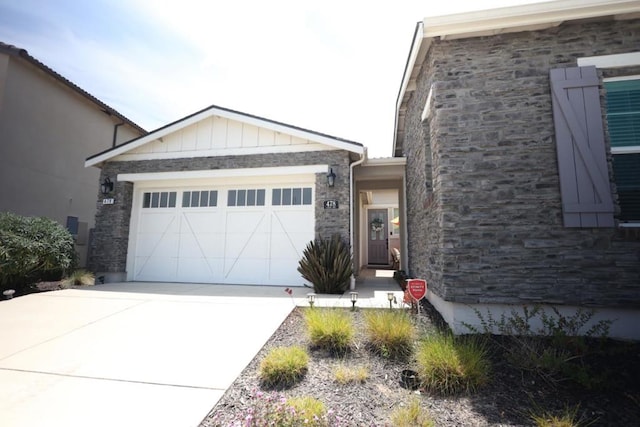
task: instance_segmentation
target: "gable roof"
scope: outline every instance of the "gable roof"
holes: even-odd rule
[[[91,156],[85,162],[85,167],[94,166],[172,133],[212,116],[217,116],[241,122],[311,140],[318,143],[360,154],[364,154],[364,146],[359,143],[321,133],[276,121],[218,106],[213,105],[159,128],[145,135]]]
[[[632,19],[640,17],[640,2],[636,0],[558,0],[523,5],[424,18],[424,20],[417,23],[396,103],[396,118],[392,156],[401,156],[404,136],[404,112],[412,93],[416,88],[416,81],[433,38],[446,39],[454,39],[487,36],[511,32],[540,30],[557,26],[566,21],[598,17],[613,16],[617,19]]]
[[[61,83],[96,105],[101,110],[108,115],[116,117],[141,133],[146,134],[147,131],[123,115],[113,108],[104,103],[55,71],[29,54],[26,50],[12,45],[6,44],[0,41],[0,52],[10,56],[22,59],[41,70]]]

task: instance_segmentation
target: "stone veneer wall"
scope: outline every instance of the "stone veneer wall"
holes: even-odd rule
[[[316,198],[315,203],[316,235],[325,238],[337,233],[348,241],[349,237],[350,184],[349,180],[350,164],[349,152],[341,150],[328,151],[256,155],[137,161],[120,161],[108,162],[102,166],[100,182],[107,176],[115,183],[113,196],[115,200],[115,205],[102,205],[103,196],[99,194],[97,207],[96,224],[93,234],[89,267],[92,271],[102,273],[125,273],[133,193],[133,182],[115,182],[117,174],[242,168],[330,164],[336,176],[335,187],[329,188],[327,184],[326,173],[316,174]],[[339,201],[339,210],[325,210],[322,203],[327,199],[335,199]]]
[[[565,23],[553,29],[456,40],[434,40],[425,60],[407,112],[404,146],[407,163],[408,238],[410,274],[427,279],[431,289],[444,300],[463,303],[540,303],[640,307],[640,229],[588,228],[563,228],[549,77],[549,69],[577,66],[577,58],[634,51],[640,46],[640,20]],[[434,87],[428,120],[421,124],[421,117],[430,87]],[[618,75],[638,74],[638,68],[614,71]],[[614,74],[608,70],[598,70],[606,78]]]

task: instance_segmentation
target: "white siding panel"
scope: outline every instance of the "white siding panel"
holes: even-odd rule
[[[195,150],[195,142],[196,144],[195,138],[189,138],[188,136],[189,134],[185,131],[189,128],[178,131],[174,135],[179,138],[180,138],[181,142],[181,151],[191,151]]]
[[[181,136],[178,132],[178,134],[170,134],[163,138],[164,142],[164,144],[166,144],[168,153],[169,152],[180,152],[182,149],[182,143]]]
[[[243,125],[242,144],[243,147],[258,147],[258,137],[259,129],[254,126],[245,124]]]
[[[296,137],[292,137],[292,145],[305,145],[309,144],[309,141],[305,139],[303,139]]]
[[[271,146],[275,145],[275,133],[274,131],[262,128],[259,128],[258,143],[259,146]]]
[[[197,140],[197,124],[195,124],[185,128],[181,131],[182,135],[182,151],[186,150],[186,146],[193,150],[198,148],[196,146]]]
[[[212,149],[224,149],[227,145],[227,132],[228,120],[217,116],[213,116],[212,143]]]
[[[196,150],[207,150],[211,148],[211,139],[212,127],[213,123],[212,118],[208,118],[196,124],[197,128],[196,145]]]
[[[276,132],[275,135],[275,145],[291,145],[292,141],[292,137],[289,135],[278,132]]]
[[[226,148],[237,148],[242,146],[242,124],[238,122],[229,120],[227,126],[227,131]]]

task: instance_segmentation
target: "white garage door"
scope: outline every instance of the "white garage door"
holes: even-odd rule
[[[135,239],[134,256],[128,259],[134,264],[127,267],[133,272],[133,281],[152,281],[242,284],[259,284],[300,286],[304,281],[296,270],[306,244],[314,238],[314,224],[313,187],[297,185],[258,186],[231,188],[195,188],[139,190],[135,199],[139,204],[137,225],[130,236]]]

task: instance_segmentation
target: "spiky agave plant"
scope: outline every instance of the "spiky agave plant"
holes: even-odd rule
[[[352,262],[349,245],[343,241],[339,234],[334,234],[331,239],[322,239],[318,238],[308,244],[303,252],[303,256],[299,263],[298,270],[301,274],[303,278],[312,283],[316,293],[342,294],[348,287],[352,272]]]

